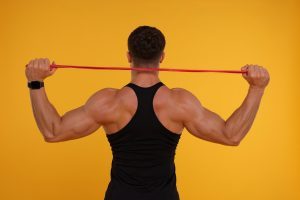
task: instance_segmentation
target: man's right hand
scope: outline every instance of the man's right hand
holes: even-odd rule
[[[242,74],[243,76],[247,81],[250,85],[251,88],[254,88],[263,89],[268,85],[270,78],[269,74],[267,70],[261,66],[255,65],[249,65],[247,64],[240,69],[243,70],[247,70],[247,73],[244,73]]]

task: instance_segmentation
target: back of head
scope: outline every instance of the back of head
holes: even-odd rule
[[[165,44],[165,38],[162,32],[156,28],[155,27],[145,26],[140,26],[133,31],[132,31],[128,38],[128,50],[134,64],[135,65],[139,66],[140,65],[145,65],[150,66],[148,65],[158,66],[159,61],[162,54],[164,50]]]

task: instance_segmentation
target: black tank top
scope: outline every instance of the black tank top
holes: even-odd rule
[[[165,84],[159,82],[146,88],[130,83],[124,86],[132,88],[136,95],[138,100],[137,110],[128,124],[116,133],[105,134],[110,144],[113,156],[110,175],[111,179],[105,193],[105,200],[179,200],[179,194],[176,185],[176,175],[174,159],[176,147],[181,135],[170,131],[163,125],[159,121],[154,111],[153,104],[153,99],[156,92],[159,88]]]

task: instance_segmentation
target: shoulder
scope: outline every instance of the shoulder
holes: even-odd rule
[[[204,107],[202,105],[200,101],[192,92],[182,88],[173,88],[172,91],[173,94],[173,98],[176,103],[176,107],[178,111],[179,115],[181,121],[185,122],[193,120],[193,119],[204,111]]]
[[[119,90],[120,89],[110,88],[104,88],[102,89],[97,91],[90,96],[87,101],[86,104],[101,104],[110,103],[116,99],[117,98],[115,98]]]
[[[89,113],[94,117],[96,121],[105,121],[110,120],[108,119],[112,117],[112,113],[115,113],[116,108],[117,110],[118,101],[117,94],[118,96],[119,89],[111,88],[105,88],[100,90],[99,90],[92,94],[87,100],[84,106],[85,110]]]
[[[185,106],[186,104],[187,106],[192,103],[196,103],[201,104],[197,97],[191,92],[183,88],[173,88],[171,89],[172,97],[178,104]]]
[[[184,120],[189,119],[193,116],[195,115],[193,114],[199,112],[203,111],[203,107],[200,101],[192,92],[182,88],[173,88],[172,90],[173,96],[174,102],[175,100],[176,107],[181,116]]]

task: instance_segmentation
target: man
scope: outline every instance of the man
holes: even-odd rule
[[[176,177],[174,159],[176,147],[184,127],[190,133],[199,138],[212,142],[230,146],[238,146],[249,130],[258,110],[265,88],[269,81],[269,75],[267,70],[260,66],[254,65],[245,65],[241,70],[248,70],[247,74],[242,75],[249,84],[248,92],[243,102],[226,121],[218,115],[204,107],[192,93],[182,88],[169,88],[160,81],[157,71],[131,71],[131,82],[120,89],[105,88],[97,91],[87,100],[85,104],[60,116],[53,105],[48,101],[44,87],[37,87],[38,89],[30,89],[30,95],[34,116],[39,129],[46,142],[58,142],[76,139],[86,136],[94,132],[102,126],[106,132],[106,136],[112,148],[113,157],[110,182],[105,195],[106,200],[136,199],[140,200],[153,199],[175,200],[180,198],[176,186]],[[128,47],[127,58],[132,67],[158,68],[164,57],[165,38],[161,31],[154,27],[140,26],[131,33],[128,39]],[[29,87],[33,88],[36,80],[42,82],[45,78],[54,74],[57,69],[50,69],[50,59],[33,59],[26,66],[26,75],[29,83]]]

